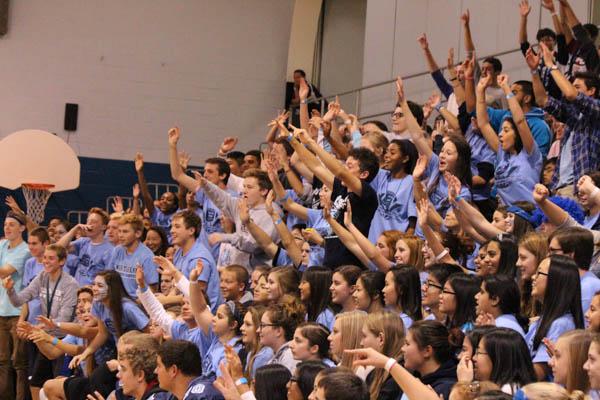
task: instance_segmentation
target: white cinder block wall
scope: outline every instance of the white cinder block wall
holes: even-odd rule
[[[182,146],[192,154],[194,164],[215,153],[223,136],[240,136],[240,150],[253,149],[264,136],[267,123],[283,105],[288,47],[294,0],[104,0],[96,2],[87,0],[13,0],[10,7],[9,33],[0,39],[0,108],[3,116],[0,122],[0,138],[20,129],[37,128],[54,132],[66,139],[67,135],[63,129],[64,103],[79,103],[78,131],[69,135],[69,142],[80,156],[122,159],[132,159],[136,150],[143,151],[148,161],[167,162],[166,134],[169,127],[177,123],[183,130]]]
[[[454,47],[456,58],[464,59],[463,31],[459,19],[462,12],[468,8],[471,15],[471,28],[478,56],[484,56],[518,48],[519,11],[518,0],[368,0],[365,34],[363,74],[363,85],[369,85],[392,79],[399,74],[406,75],[417,73],[428,69],[416,39],[423,31],[427,33],[432,51],[440,66],[445,66],[449,47]],[[395,87],[391,84],[385,87],[364,91],[361,98],[361,115],[366,115],[390,111],[394,106]],[[429,96],[436,86],[428,75],[422,78],[415,78],[406,82],[408,97],[414,100],[422,102]],[[520,52],[501,57],[505,72],[509,74],[511,80],[530,79],[528,71]],[[531,43],[535,42],[535,35],[540,25],[540,0],[529,0],[533,8],[529,16],[528,34]],[[582,23],[588,22],[588,12],[589,0],[571,0],[571,4]],[[552,27],[552,21],[548,11],[544,9],[541,13],[541,27]],[[379,118],[389,123],[389,116]]]

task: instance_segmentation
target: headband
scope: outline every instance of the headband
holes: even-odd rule
[[[512,213],[522,218],[527,221],[527,222],[532,223],[532,215],[521,208],[513,205],[507,208],[507,212]]]

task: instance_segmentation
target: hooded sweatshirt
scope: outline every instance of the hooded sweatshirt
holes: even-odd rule
[[[542,109],[534,106],[530,111],[525,114],[525,118],[540,152],[545,159],[550,149],[552,135],[550,128],[544,119],[544,113]],[[512,117],[511,111],[507,110],[495,109],[488,107],[488,112],[490,123],[496,132],[499,133],[502,127],[502,122],[507,118]]]
[[[438,395],[442,395],[444,399],[448,399],[451,390],[453,386],[457,381],[457,377],[456,370],[457,366],[455,360],[451,359],[442,364],[436,371],[420,378],[425,385],[430,385]]]

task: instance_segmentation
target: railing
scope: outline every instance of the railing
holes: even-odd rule
[[[88,211],[68,211],[67,214],[67,220],[71,223],[77,224],[86,223],[87,219]]]
[[[325,102],[321,100],[332,100],[338,97],[353,95],[355,95],[354,108],[354,113],[360,120],[369,119],[384,115],[388,115],[394,110],[392,109],[378,113],[365,115],[361,115],[361,96],[362,92],[371,89],[378,88],[395,83],[396,79],[392,79],[364,86],[358,88],[328,96],[324,96],[317,98],[308,99],[308,102],[313,103],[321,102],[321,114],[323,115],[325,111]],[[519,52],[521,52],[520,48],[518,48],[476,58],[479,62],[489,57],[498,57]],[[402,77],[403,80],[407,80],[430,75],[430,70],[407,75]],[[295,105],[290,107],[292,110],[299,107],[299,105]],[[447,70],[447,66],[439,69],[443,71]]]
[[[167,183],[148,183],[148,187],[150,192],[154,191],[154,195],[153,199],[158,200],[163,193],[168,192],[172,192],[176,194],[178,191],[178,186],[177,184]]]
[[[110,196],[106,198],[106,210],[109,214],[110,213],[114,211],[112,208],[112,203],[117,199],[115,198],[120,197],[123,203],[123,207],[125,211],[133,207],[134,202],[133,204],[134,199],[133,197],[123,196]],[[140,202],[140,209],[142,209],[141,201],[142,200],[138,199],[138,202]]]

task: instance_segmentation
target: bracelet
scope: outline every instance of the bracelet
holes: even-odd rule
[[[533,69],[530,71],[532,75],[537,75],[539,73],[538,69]]]
[[[441,109],[443,106],[440,104],[437,105],[433,108],[439,113]]]
[[[448,250],[449,249],[444,249],[441,253],[434,257],[436,262],[441,260],[443,258],[449,253]]]
[[[457,77],[454,77],[449,80],[451,81],[457,81]]]
[[[301,99],[300,104],[307,104],[307,100],[305,99],[303,100],[302,101]]]
[[[235,381],[235,385],[238,386],[243,385],[247,385],[248,383],[247,379],[244,377],[242,377]]]
[[[384,367],[385,370],[389,373],[391,369],[397,362],[394,358],[389,358]]]
[[[56,322],[55,325],[58,326],[56,327],[60,329],[61,327],[61,322]]]
[[[280,218],[275,219],[273,221],[274,225],[278,225],[278,224],[282,223],[282,219]]]
[[[455,201],[457,204],[460,200],[464,200],[464,197],[463,197],[459,195],[455,197]]]
[[[55,346],[58,344],[59,340],[57,337],[54,337],[51,342],[52,345]]]
[[[511,92],[512,93],[510,93],[505,96],[507,100],[511,100],[510,99],[515,97],[515,94]]]

